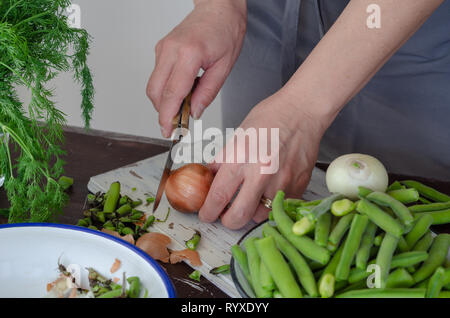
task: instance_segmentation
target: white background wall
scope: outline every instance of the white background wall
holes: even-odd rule
[[[145,93],[146,84],[154,66],[154,47],[156,43],[184,18],[193,8],[193,0],[73,0],[73,4],[78,4],[81,8],[81,23],[83,28],[87,29],[93,38],[92,48],[88,61],[93,73],[96,92],[92,128],[162,139],[159,128],[157,114]],[[80,107],[81,98],[78,85],[72,81],[72,74],[62,74],[54,84],[58,107],[67,114],[68,125],[82,126]],[[205,112],[202,119],[204,127],[221,127],[219,100],[217,99]]]

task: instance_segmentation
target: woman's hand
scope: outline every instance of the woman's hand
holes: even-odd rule
[[[259,203],[263,196],[272,199],[278,190],[282,189],[286,192],[287,196],[300,197],[308,184],[317,156],[320,140],[329,122],[316,117],[316,115],[306,111],[313,105],[304,103],[287,95],[282,91],[279,92],[263,101],[253,109],[240,126],[244,129],[256,129],[257,135],[261,132],[258,128],[267,128],[270,135],[270,128],[279,128],[279,136],[272,135],[268,141],[267,149],[272,148],[276,140],[279,144],[279,150],[276,146],[270,150],[271,162],[245,163],[212,163],[211,167],[216,174],[206,200],[199,212],[200,221],[208,222],[214,222],[220,215],[223,225],[231,229],[239,229],[252,220],[260,222],[267,218],[269,210]],[[260,151],[249,146],[248,137],[244,146],[236,142],[234,159],[245,152],[247,160],[250,154]],[[262,174],[261,169],[278,161],[278,170],[272,174]],[[224,150],[216,157],[216,161],[223,156],[232,145],[228,142]],[[240,186],[240,190],[230,207],[227,207]],[[232,137],[237,140],[236,134]]]
[[[159,122],[163,137],[169,137],[172,131],[172,121],[178,112],[183,99],[187,96],[201,68],[205,71],[192,97],[191,102],[192,106],[191,113],[194,118],[198,119],[206,108],[215,98],[232,68],[240,53],[246,29],[246,0],[198,0],[194,10],[176,27],[156,45],[156,60],[155,67],[147,86],[147,94],[159,114]]]

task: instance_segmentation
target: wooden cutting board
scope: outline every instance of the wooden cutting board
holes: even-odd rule
[[[185,241],[191,238],[195,230],[201,231],[202,237],[198,250],[204,265],[196,269],[211,282],[231,297],[241,297],[234,285],[230,275],[213,275],[209,273],[212,268],[229,263],[231,257],[230,248],[250,229],[256,224],[249,224],[241,230],[233,231],[224,227],[218,222],[211,224],[199,223],[197,215],[180,213],[172,209],[168,219],[165,223],[156,223],[151,227],[151,231],[157,231],[168,235],[172,240],[170,248],[174,250],[180,250],[185,248]],[[141,199],[145,202],[146,197],[155,195],[167,156],[165,153],[103,174],[91,177],[88,187],[90,192],[95,193],[99,191],[106,192],[112,182],[117,181],[121,182],[121,195],[127,195],[134,200]],[[310,183],[307,190],[302,197],[307,200],[313,200],[328,195],[325,183],[325,173],[318,169],[314,169]],[[162,220],[166,216],[169,206],[167,199],[163,196],[159,207],[154,216]],[[148,214],[152,214],[152,206],[143,205],[138,208]]]

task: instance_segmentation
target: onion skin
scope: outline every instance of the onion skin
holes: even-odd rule
[[[166,197],[173,208],[184,213],[195,213],[199,211],[203,204],[206,198],[213,180],[214,176],[209,168],[201,164],[192,163],[194,164],[188,164],[172,172],[167,181],[165,188]]]

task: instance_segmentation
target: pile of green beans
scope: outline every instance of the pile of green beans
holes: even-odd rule
[[[79,219],[77,225],[95,230],[100,230],[105,229],[119,233],[121,235],[132,235],[136,241],[139,237],[148,232],[149,228],[157,219],[152,215],[145,217],[145,212],[136,209],[143,204],[143,200],[133,200],[126,195],[120,195],[121,187],[120,182],[113,182],[106,193],[89,194],[87,198],[88,209],[83,212],[84,218]],[[147,202],[151,201],[148,197]]]
[[[359,200],[351,200],[339,194],[334,194],[321,200],[309,201],[287,198],[279,190],[272,202],[270,220],[262,226],[262,237],[249,237],[241,245],[232,246],[233,258],[247,280],[256,297],[279,297],[395,298],[450,298],[450,261],[446,259],[450,248],[450,234],[434,234],[432,230],[434,225],[450,223],[450,196],[416,181],[393,182],[384,193],[366,188],[359,187]]]

